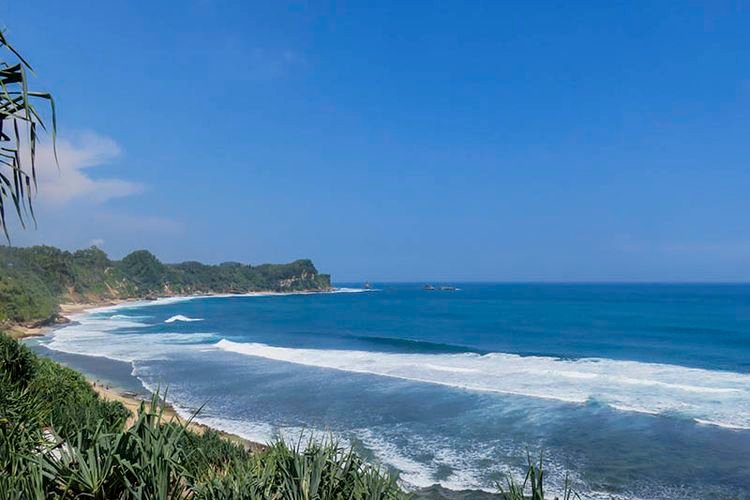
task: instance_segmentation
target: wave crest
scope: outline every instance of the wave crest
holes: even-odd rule
[[[593,358],[575,360],[536,356],[524,356],[502,353],[479,354],[475,353],[437,354],[393,353],[346,350],[302,349],[278,347],[257,343],[238,343],[223,339],[214,345],[220,349],[240,354],[309,366],[397,378],[470,390],[548,399],[579,404],[595,401],[621,411],[678,416],[729,428],[750,429],[750,374],[716,371],[661,364]]]
[[[190,322],[203,321],[203,319],[201,318],[192,318],[182,315],[178,314],[178,315],[171,316],[171,317],[164,321],[164,323],[183,322]]]

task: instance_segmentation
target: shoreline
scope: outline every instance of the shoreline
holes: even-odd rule
[[[296,292],[250,292],[242,294],[210,294],[161,297],[155,300],[132,298],[120,300],[107,300],[91,302],[69,302],[59,304],[59,311],[53,321],[48,324],[40,325],[11,325],[6,331],[17,340],[48,335],[53,335],[55,330],[62,328],[76,320],[70,317],[101,308],[126,306],[132,303],[141,302],[147,303],[156,302],[160,299],[178,299],[191,300],[199,298],[212,298],[235,296],[265,296],[322,293],[332,292],[337,289],[329,290],[308,290]],[[148,405],[150,398],[141,398],[136,394],[117,386],[104,383],[90,374],[85,373],[78,369],[70,367],[77,372],[82,374],[95,392],[104,400],[120,402],[131,414],[126,421],[126,427],[132,425],[137,417],[142,402]],[[220,436],[253,452],[266,450],[269,445],[247,439],[235,434],[194,421],[189,421],[180,415],[171,403],[160,398],[160,403],[163,413],[163,418],[167,421],[174,421],[186,426],[191,431],[201,434],[209,429],[217,432]],[[145,388],[149,395],[153,396],[153,392]]]
[[[20,323],[11,323],[0,326],[12,338],[19,340],[30,337],[44,336],[74,321],[68,316],[87,312],[94,309],[126,306],[133,303],[141,303],[145,305],[166,300],[191,300],[205,298],[272,296],[301,295],[324,293],[336,293],[343,289],[332,287],[328,289],[314,289],[284,292],[272,291],[251,291],[243,293],[204,293],[192,295],[169,295],[152,298],[137,298],[109,299],[97,301],[81,302],[63,302],[58,305],[59,311],[48,319],[34,322]]]
[[[125,427],[129,428],[135,421],[142,403],[149,404],[149,399],[139,397],[120,388],[103,383],[83,373],[87,381],[102,400],[108,401],[119,401],[131,414],[126,421]],[[160,400],[164,421],[174,421],[182,425],[186,425],[189,430],[201,434],[210,429],[217,432],[222,437],[236,444],[242,445],[245,449],[253,452],[265,450],[268,445],[246,439],[240,436],[193,421],[189,421],[182,417],[174,408],[172,404],[164,400]]]
[[[93,302],[65,303],[60,304],[58,316],[61,320],[54,323],[36,327],[27,326],[18,328],[19,335],[17,339],[54,335],[54,331],[72,323],[76,319],[69,317],[103,308],[126,306],[135,303],[145,304],[156,303],[161,299],[179,299],[190,300],[200,298],[293,295],[302,295],[320,293],[335,293],[339,289],[333,288],[329,290],[308,290],[296,292],[251,292],[243,294],[221,294],[160,297],[154,301],[134,298],[117,301],[110,300]],[[133,425],[142,403],[148,405],[154,393],[144,386],[145,395],[137,393],[106,379],[97,377],[94,373],[84,371],[60,361],[54,360],[81,374],[102,400],[120,402],[130,413],[125,424],[126,429]],[[159,403],[165,423],[173,421],[200,435],[209,430],[216,432],[220,437],[243,447],[251,453],[263,452],[268,449],[269,444],[248,439],[236,434],[192,420],[182,417],[172,403],[160,398]],[[407,483],[401,485],[412,493],[415,499],[436,500],[464,500],[469,497],[479,500],[493,500],[501,498],[497,493],[479,489],[471,489],[453,490],[436,483],[429,486],[420,486]],[[84,353],[77,356],[93,357]]]
[[[93,302],[69,302],[59,304],[59,311],[53,317],[46,321],[29,324],[9,324],[5,330],[13,339],[20,340],[25,338],[42,336],[50,334],[55,330],[75,321],[68,316],[78,314],[94,309],[102,307],[115,307],[137,301],[140,299],[124,299],[121,301],[112,301],[112,300]]]

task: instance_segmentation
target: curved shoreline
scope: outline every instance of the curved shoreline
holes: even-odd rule
[[[238,294],[209,294],[162,297],[150,300],[135,298],[124,299],[119,301],[108,300],[104,301],[73,303],[61,303],[59,307],[58,320],[53,324],[41,326],[28,326],[16,325],[10,330],[15,338],[19,340],[32,337],[54,336],[55,331],[64,328],[76,320],[75,316],[108,309],[154,306],[168,303],[211,298],[305,295],[329,293],[346,293],[360,290],[341,288],[334,288],[330,290],[307,290],[292,292],[261,291]],[[142,403],[146,399],[113,384],[104,383],[93,374],[88,374],[75,367],[71,367],[83,375],[92,387],[102,399],[120,402],[132,413],[126,425],[132,424]],[[189,429],[201,434],[210,428],[231,441],[242,444],[247,450],[264,450],[268,445],[213,427],[183,416],[171,402],[162,399],[165,417],[187,425]],[[140,383],[144,390],[153,396],[155,392]],[[97,356],[79,353],[78,355],[91,358]]]
[[[172,404],[166,401],[162,400],[163,408],[163,414],[166,420],[180,423],[196,433],[201,434],[209,429],[217,432],[223,437],[231,441],[242,445],[247,449],[253,451],[260,451],[266,448],[266,444],[253,441],[244,438],[238,435],[223,431],[192,420],[188,420],[184,418],[177,412]],[[101,399],[108,401],[118,401],[130,411],[131,415],[126,422],[126,428],[134,423],[141,405],[149,402],[117,387],[102,383],[84,374],[88,382],[97,393]]]
[[[112,299],[84,302],[63,302],[58,305],[59,312],[46,320],[26,323],[17,323],[7,324],[4,329],[12,338],[19,339],[30,337],[46,335],[55,330],[64,326],[74,320],[69,316],[102,309],[136,307],[201,299],[235,297],[253,297],[303,295],[334,293],[348,293],[353,292],[376,291],[361,289],[331,287],[327,289],[314,289],[284,292],[272,291],[254,291],[242,293],[216,293],[189,295],[172,295],[155,298],[134,298]]]
[[[68,303],[60,304],[60,315],[66,322],[42,327],[19,338],[54,336],[56,330],[64,328],[77,320],[78,316],[102,310],[152,306],[198,299],[232,297],[250,297],[304,295],[335,293],[352,293],[376,291],[372,290],[340,288],[326,291],[276,292],[252,292],[244,294],[220,294],[164,297],[154,300],[130,299],[119,301],[108,301],[81,303]],[[103,400],[119,402],[128,409],[131,415],[126,422],[126,426],[132,425],[142,404],[148,404],[150,398],[136,392],[95,374],[93,370],[88,372],[72,363],[68,363],[52,357],[55,361],[70,367],[83,375],[92,388]],[[223,429],[219,427],[202,423],[199,415],[194,416],[187,415],[187,411],[166,399],[160,398],[166,421],[173,420],[187,426],[190,430],[199,434],[211,430],[230,441],[241,445],[252,452],[265,450],[269,445]],[[452,490],[444,487],[437,483],[426,487],[418,487],[404,482],[405,487],[411,490],[415,499],[422,498],[437,500],[462,500],[466,498],[491,499],[499,498],[498,494],[484,490]],[[153,396],[155,392],[134,375],[130,374],[149,396]],[[89,354],[77,353],[74,355],[89,358],[111,359]],[[51,351],[72,354],[47,348]]]

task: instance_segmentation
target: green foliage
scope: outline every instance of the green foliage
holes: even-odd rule
[[[538,466],[534,463],[529,454],[527,472],[522,484],[518,484],[513,478],[509,476],[505,488],[502,484],[498,484],[498,487],[504,500],[545,500],[544,481],[543,456],[540,455]],[[569,484],[568,478],[566,477],[563,493],[563,500],[571,500],[581,498],[578,494],[573,491]],[[559,500],[556,496],[554,500]]]
[[[200,480],[209,480],[218,473],[224,473],[233,468],[235,464],[242,464],[250,459],[251,454],[241,445],[222,437],[220,433],[211,429],[207,429],[202,434],[190,433],[184,433],[181,445],[186,451],[186,458],[185,467],[192,476]]]
[[[102,427],[104,431],[113,431],[121,429],[129,413],[120,403],[101,400],[82,375],[74,370],[60,365],[46,358],[36,357],[36,375],[30,385],[31,389],[50,407],[49,425],[53,427],[62,438],[69,438],[73,436],[82,428]]]
[[[318,443],[311,441],[304,447],[293,448],[280,440],[261,453],[250,455],[244,460],[235,460],[218,474],[199,483],[195,489],[196,497],[204,499],[280,499],[305,500],[322,499],[331,500],[400,499],[409,497],[396,485],[395,478],[366,463],[351,450],[345,450],[332,441]]]
[[[0,320],[15,322],[24,322],[47,319],[56,312],[59,296],[72,285],[74,279],[73,270],[68,261],[70,254],[49,246],[39,246],[26,249],[0,247]]]
[[[31,264],[21,257],[13,250],[0,247],[0,321],[24,322],[48,317],[54,313],[56,306],[55,293],[47,284],[46,277],[36,272]]]
[[[120,271],[132,281],[139,292],[149,292],[161,290],[167,282],[168,271],[167,267],[163,264],[152,254],[145,250],[139,250],[131,253],[122,260],[119,264]]]
[[[0,321],[23,322],[46,320],[55,314],[58,304],[62,301],[89,301],[152,297],[162,295],[213,293],[243,293],[253,291],[288,291],[330,288],[330,276],[319,274],[310,260],[301,260],[281,265],[264,264],[256,267],[234,263],[225,263],[217,266],[190,262],[178,264],[163,264],[150,252],[143,250],[133,252],[120,261],[111,261],[104,252],[95,247],[70,253],[50,246],[37,246],[26,248],[0,247]]]
[[[30,381],[34,379],[36,372],[36,358],[30,350],[24,346],[3,334],[0,334],[0,375],[3,379],[4,384],[14,385],[23,388],[27,387]]]
[[[45,124],[35,105],[39,101],[46,101],[50,106],[52,118],[52,137],[54,146],[56,131],[56,116],[53,98],[50,94],[29,90],[27,72],[31,70],[31,65],[8,43],[4,32],[0,31],[0,49],[4,49],[0,63],[0,142],[6,143],[0,148],[0,224],[7,238],[9,238],[6,221],[6,202],[11,201],[21,224],[25,225],[25,219],[29,217],[34,218],[32,202],[32,188],[36,189],[36,147],[38,139],[38,127],[46,131]],[[29,165],[22,164],[22,159],[28,158]]]

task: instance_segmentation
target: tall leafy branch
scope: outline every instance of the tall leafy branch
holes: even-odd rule
[[[37,145],[40,130],[51,133],[55,160],[57,163],[57,153],[55,145],[57,125],[55,106],[52,94],[30,90],[28,83],[28,74],[33,72],[31,66],[13,47],[7,40],[4,32],[0,31],[0,108],[0,225],[9,242],[7,211],[14,208],[20,222],[24,229],[29,218],[36,226],[36,221],[33,209],[32,198],[37,189],[37,171],[36,167]],[[43,104],[48,108],[51,119],[51,126],[49,131],[36,104]]]

